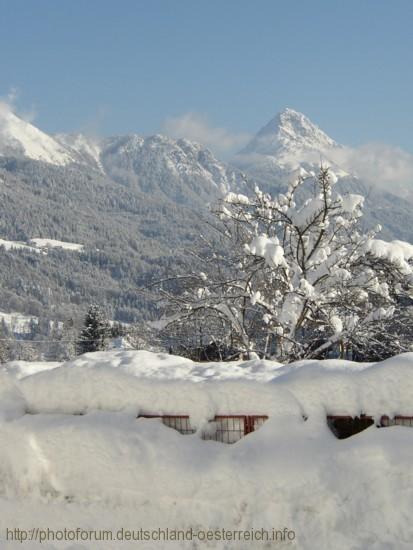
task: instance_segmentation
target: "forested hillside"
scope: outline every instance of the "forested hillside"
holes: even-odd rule
[[[394,194],[369,186],[355,175],[342,170],[333,159],[341,147],[302,114],[287,108],[262,129],[246,148],[233,159],[234,166],[217,160],[208,149],[184,139],[175,140],[159,135],[148,137],[128,135],[93,141],[81,135],[60,135],[52,138],[10,112],[4,113],[0,149],[0,314],[23,314],[34,319],[32,333],[17,334],[18,338],[49,337],[55,328],[70,320],[78,328],[89,305],[93,303],[100,305],[109,320],[131,323],[156,318],[158,313],[152,300],[138,289],[153,281],[185,271],[180,267],[187,257],[186,250],[198,248],[201,234],[210,241],[216,236],[209,226],[211,205],[228,192],[241,192],[250,197],[256,184],[274,196],[283,191],[298,172],[305,178],[317,172],[321,159],[328,165],[341,193],[359,193],[365,197],[364,228],[371,228],[380,223],[383,227],[382,238],[413,241],[413,231],[409,222],[412,204]]]

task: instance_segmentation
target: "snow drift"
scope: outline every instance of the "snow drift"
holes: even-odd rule
[[[410,549],[413,531],[409,515],[413,505],[413,473],[411,467],[413,431],[402,427],[379,429],[374,426],[348,440],[336,440],[326,425],[326,414],[412,414],[413,354],[405,354],[377,364],[359,364],[346,361],[304,361],[289,365],[260,361],[197,364],[178,357],[146,352],[118,351],[87,354],[69,363],[48,369],[17,362],[0,374],[0,539],[4,540],[6,527],[32,528],[36,526],[54,528],[83,526],[95,529],[189,527],[239,529],[287,527],[297,533],[294,543],[259,544],[255,547],[349,550]],[[198,427],[216,414],[268,414],[270,418],[261,428],[233,445],[201,440],[198,434],[183,436],[154,419],[136,419],[137,413],[190,414]],[[251,542],[204,543],[165,543],[165,548],[251,548]],[[47,548],[97,548],[94,542],[73,545],[54,543]],[[163,548],[160,542],[147,542],[144,549]],[[120,546],[115,542],[98,545],[118,550]],[[6,548],[23,547],[20,543],[7,542]],[[29,548],[42,547],[31,542]]]

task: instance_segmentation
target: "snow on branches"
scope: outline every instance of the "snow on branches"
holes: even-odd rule
[[[205,246],[193,256],[203,267],[180,280],[183,284],[178,292],[162,291],[173,305],[174,321],[184,322],[196,317],[199,322],[215,319],[213,325],[221,328],[220,340],[231,338],[231,345],[244,352],[256,351],[266,356],[274,356],[284,361],[302,357],[320,357],[332,348],[340,348],[342,356],[346,346],[360,344],[359,338],[368,339],[369,329],[392,319],[403,301],[410,300],[413,280],[413,246],[399,241],[388,243],[374,239],[380,228],[366,233],[359,228],[364,198],[359,195],[350,194],[342,196],[334,191],[334,182],[327,168],[322,167],[316,181],[300,178],[275,199],[256,188],[253,198],[231,193],[214,210],[220,222],[217,229],[222,237],[221,245]]]

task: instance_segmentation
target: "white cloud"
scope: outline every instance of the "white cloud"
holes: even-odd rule
[[[33,106],[28,110],[21,111],[17,107],[17,103],[20,93],[18,89],[13,86],[5,96],[0,96],[0,109],[3,115],[9,112],[16,114],[20,118],[29,123],[33,122],[37,116],[37,111]]]
[[[13,87],[12,86],[6,96],[1,98],[3,102],[7,104],[13,109],[15,105],[19,95],[19,92],[17,88]]]
[[[356,148],[344,147],[335,151],[330,157],[343,169],[356,175],[361,179],[369,183],[399,194],[411,193],[413,190],[413,154],[401,148],[381,143],[369,143]]]
[[[0,113],[1,115],[5,115],[10,112],[14,112],[15,110],[15,100],[16,102],[17,93],[15,89],[11,89],[8,94],[4,96],[0,96]]]
[[[218,155],[226,156],[233,153],[245,145],[251,136],[246,133],[232,133],[224,128],[211,126],[206,116],[198,113],[189,112],[177,117],[168,117],[164,122],[162,126],[162,132],[174,138],[185,138],[199,143],[209,148]]]

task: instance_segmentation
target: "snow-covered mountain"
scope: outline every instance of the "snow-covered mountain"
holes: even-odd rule
[[[243,181],[240,173],[214,157],[210,151],[202,146],[184,139],[175,140],[161,135],[143,137],[135,134],[101,139],[93,139],[81,134],[59,134],[52,137],[20,118],[5,104],[0,104],[0,157],[26,158],[57,166],[77,165],[79,169],[94,170],[124,184],[133,185],[146,193],[160,193],[177,202],[189,204],[194,200],[196,202],[210,200],[229,191],[242,189]]]
[[[412,241],[411,220],[411,212],[413,202],[406,197],[402,198],[375,185],[368,184],[356,175],[354,169],[347,164],[345,169],[339,164],[346,155],[346,147],[336,142],[303,114],[288,108],[277,115],[259,131],[246,147],[235,156],[232,163],[245,172],[250,179],[258,183],[261,189],[274,195],[284,190],[290,181],[296,179],[298,175],[310,176],[318,173],[320,165],[329,166],[337,181],[338,190],[342,193],[356,193],[366,196],[363,221],[367,229],[379,224],[383,226],[383,237],[389,239],[395,238]]]
[[[98,139],[92,139],[80,133],[78,134],[58,134],[54,137],[66,150],[70,151],[70,154],[73,161],[77,163],[84,164],[94,167],[100,170],[103,170],[100,160],[101,147]]]
[[[255,176],[259,181],[267,184],[275,178],[279,183],[283,183],[300,172],[304,175],[317,171],[321,163],[331,166],[335,174],[339,177],[345,177],[350,175],[338,165],[335,160],[343,147],[331,138],[315,124],[303,114],[292,109],[286,108],[269,121],[234,159],[234,164]]]
[[[50,164],[62,166],[74,161],[74,159],[69,150],[53,138],[40,130],[34,126],[15,115],[7,104],[0,103],[0,156],[25,157],[38,161],[42,161]]]
[[[137,186],[144,192],[154,194],[162,194],[179,203],[189,203],[207,200],[207,202],[234,189],[238,190],[242,189],[244,184],[241,174],[224,163],[216,159],[211,152],[200,145],[184,139],[175,140],[161,135],[156,135],[144,138],[138,135],[131,135],[105,139],[101,145],[102,149],[100,159],[106,173],[115,180]]]
[[[244,153],[255,153],[264,155],[281,156],[285,156],[301,154],[307,152],[317,152],[336,148],[340,146],[317,126],[312,122],[303,114],[289,108],[286,108],[272,119],[262,128],[244,149]]]
[[[151,307],[143,296],[119,290],[140,287],[153,278],[161,278],[170,265],[175,266],[184,260],[184,248],[192,246],[201,233],[211,239],[215,237],[204,221],[209,215],[208,206],[229,190],[244,190],[244,178],[240,171],[216,159],[210,151],[199,145],[183,139],[175,140],[159,135],[148,137],[130,135],[97,140],[80,134],[49,136],[4,108],[1,115],[0,152],[0,285],[0,310],[34,314],[40,318],[61,320],[80,317],[85,303],[104,303],[112,319],[130,322],[146,317]],[[66,253],[69,245],[77,254]]]
[[[130,322],[145,316],[151,307],[139,296],[127,293],[123,289],[140,287],[183,261],[185,247],[192,248],[202,232],[209,239],[217,237],[204,222],[208,215],[208,206],[229,190],[248,194],[242,168],[252,187],[256,181],[262,188],[275,194],[282,189],[296,170],[317,172],[321,160],[329,163],[339,179],[337,185],[348,191],[366,196],[366,228],[383,225],[382,238],[413,241],[411,222],[412,203],[386,192],[370,187],[341,169],[335,161],[342,148],[304,116],[290,109],[284,111],[265,126],[235,160],[239,168],[220,161],[206,148],[184,139],[175,140],[159,135],[148,137],[129,135],[96,140],[80,134],[50,136],[13,114],[7,106],[0,104],[0,253],[0,310],[18,311],[39,317],[63,320],[80,315],[82,304],[96,302],[107,305],[112,319]],[[77,254],[67,252],[67,243],[74,243]]]

